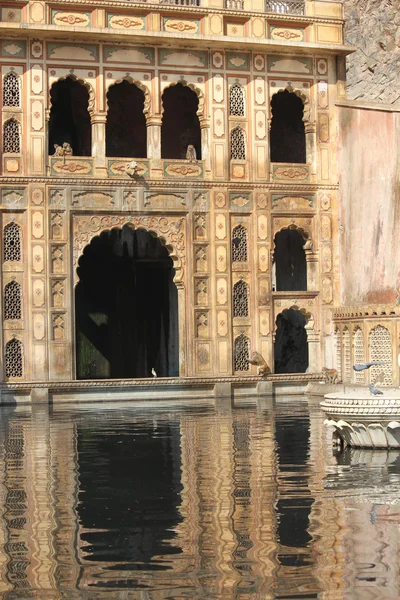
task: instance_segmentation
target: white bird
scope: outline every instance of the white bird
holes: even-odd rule
[[[151,372],[153,376],[153,377],[157,377],[157,374],[154,368],[154,366],[151,370]]]

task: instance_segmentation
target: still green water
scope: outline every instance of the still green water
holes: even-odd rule
[[[104,404],[0,408],[0,598],[157,600],[162,599],[253,600],[312,598],[339,600],[399,599],[400,595],[399,557],[400,527],[400,453],[381,451],[334,451],[329,443],[318,401],[291,397],[241,403],[233,409],[204,404],[176,403]]]

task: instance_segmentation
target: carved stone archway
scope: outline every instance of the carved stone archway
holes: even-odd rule
[[[178,296],[179,363],[179,376],[186,376],[186,349],[187,345],[186,334],[186,302],[185,279],[186,247],[186,223],[184,218],[175,216],[168,217],[160,216],[137,216],[108,214],[95,216],[91,215],[74,214],[72,220],[73,242],[73,254],[72,258],[73,268],[73,278],[72,295],[78,281],[77,268],[79,259],[85,247],[90,244],[94,237],[99,236],[102,232],[116,228],[121,228],[127,225],[136,229],[143,229],[158,238],[167,249],[173,262],[173,267],[175,271],[174,282],[177,288]],[[75,324],[72,323],[72,339],[74,339]],[[75,304],[72,297],[72,306]]]

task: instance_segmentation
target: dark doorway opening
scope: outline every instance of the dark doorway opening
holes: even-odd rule
[[[271,162],[277,163],[281,162],[288,163],[306,163],[306,148],[305,131],[303,119],[303,112],[304,108],[302,100],[295,94],[284,90],[273,95],[271,102],[272,114],[270,137],[270,148]]]
[[[93,240],[85,249],[79,261],[78,274],[80,280],[76,288],[75,297],[76,319],[77,379],[126,378],[151,377],[153,368],[158,376],[177,376],[179,372],[178,323],[178,308],[177,289],[173,281],[174,274],[173,263],[166,249],[159,240],[143,230],[135,230],[127,225],[122,228],[104,232]]]
[[[147,136],[146,119],[144,113],[144,107],[145,97],[144,92],[134,84],[125,80],[120,83],[111,86],[107,94],[108,104],[108,108],[106,128],[106,156],[111,157],[123,157],[146,158],[147,154]]]
[[[290,308],[282,311],[277,317],[276,322],[277,326],[274,349],[274,353],[275,373],[305,373],[309,364],[307,333],[305,326],[307,322],[306,316],[298,310]]]
[[[275,237],[275,247],[273,259],[276,269],[276,291],[307,291],[307,270],[306,257],[304,249],[305,240],[301,234],[295,229],[285,229],[278,232]]]
[[[70,77],[68,77],[53,84],[50,94],[51,98],[51,105],[49,127],[49,155],[53,155],[55,151],[55,144],[61,147],[64,142],[69,143],[75,156],[91,156],[91,122],[88,110],[89,94],[85,86],[78,81]]]
[[[161,137],[161,155],[163,159],[185,159],[188,145],[193,145],[196,151],[196,155],[197,159],[201,160],[201,132],[199,119],[197,113],[199,101],[196,93],[186,86],[179,83],[166,89],[162,97],[163,106],[164,110],[162,122]]]

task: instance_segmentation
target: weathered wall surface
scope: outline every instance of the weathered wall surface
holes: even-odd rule
[[[357,47],[357,51],[347,58],[347,81],[348,99],[374,100],[385,103],[400,104],[400,5],[398,0],[343,0],[345,19],[345,36],[346,42]]]
[[[340,241],[341,303],[347,305],[370,303],[393,303],[400,300],[400,176],[398,165],[400,157],[400,113],[345,107],[338,107],[339,131],[340,141],[339,148],[340,212],[341,233]]]

